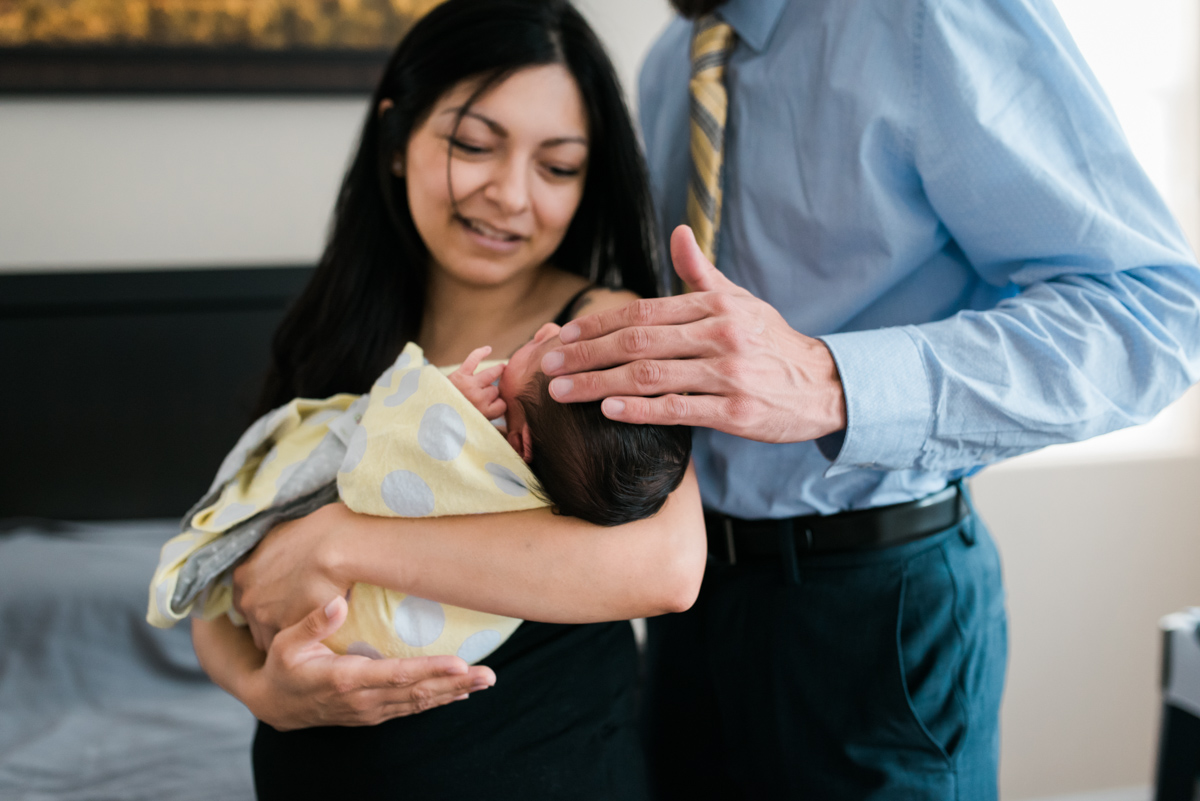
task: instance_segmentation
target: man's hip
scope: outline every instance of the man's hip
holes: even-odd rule
[[[699,601],[691,612],[650,620],[648,649],[647,730],[650,755],[662,798],[735,798],[743,796],[828,799],[993,799],[996,795],[998,713],[1006,659],[1006,624],[999,557],[979,519],[970,514],[949,528],[890,547],[801,555],[790,565],[783,550],[779,559],[757,558],[733,563],[710,559]]]

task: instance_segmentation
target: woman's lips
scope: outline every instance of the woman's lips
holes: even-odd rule
[[[518,248],[525,238],[517,234],[493,227],[481,221],[459,216],[457,219],[474,241],[489,249],[505,252],[510,252]]]

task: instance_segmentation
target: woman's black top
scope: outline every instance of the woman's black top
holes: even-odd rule
[[[279,732],[260,721],[253,748],[255,784],[259,799],[341,798],[401,799],[405,801],[535,799],[640,800],[648,797],[634,705],[639,660],[628,622],[575,625],[526,622],[498,649],[483,661],[497,673],[496,686],[444,707],[370,727],[325,727]],[[565,324],[584,292],[573,297],[555,322]]]

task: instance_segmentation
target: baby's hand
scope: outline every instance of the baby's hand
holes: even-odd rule
[[[505,365],[497,365],[475,374],[478,364],[492,352],[491,346],[484,346],[471,352],[458,369],[449,376],[451,382],[487,419],[491,420],[503,416],[506,410],[506,404],[499,396],[499,388],[493,384],[504,371]]]

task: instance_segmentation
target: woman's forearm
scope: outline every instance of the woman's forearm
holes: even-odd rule
[[[374,584],[466,608],[544,622],[579,623],[658,615],[687,609],[695,600],[703,575],[707,551],[699,492],[692,468],[656,516],[609,529],[543,510],[416,520],[356,516],[347,535],[330,538],[330,568],[342,581]]]
[[[264,664],[265,654],[256,648],[248,630],[235,625],[224,615],[210,621],[195,619],[191,621],[193,646],[202,668],[218,686],[245,703],[244,686],[247,679]]]

